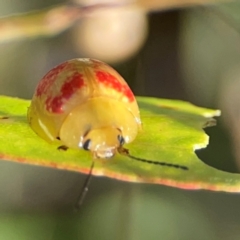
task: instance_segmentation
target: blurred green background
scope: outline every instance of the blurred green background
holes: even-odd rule
[[[146,13],[142,12],[136,16],[129,15],[129,24],[124,23],[123,29],[129,27],[127,42],[139,33],[140,39],[137,47],[124,57],[117,55],[123,52],[126,44],[121,44],[106,34],[110,29],[101,30],[101,26],[91,27],[97,21],[89,17],[92,22],[86,24],[87,19],[80,20],[75,26],[59,35],[50,38],[46,37],[5,42],[0,44],[0,94],[30,99],[37,83],[46,72],[56,65],[71,58],[92,56],[109,62],[121,73],[137,95],[151,96],[186,100],[204,107],[222,109],[222,116],[218,121],[218,126],[205,131],[211,136],[209,148],[196,152],[202,161],[217,168],[232,172],[239,172],[240,164],[239,142],[240,138],[239,120],[240,88],[240,30],[240,4],[236,2],[229,4],[222,4],[215,7],[198,7]],[[235,194],[205,191],[189,191],[157,185],[129,183],[101,177],[93,178],[87,198],[79,212],[74,212],[73,207],[86,176],[78,173],[1,161],[0,166],[0,240],[41,240],[84,239],[114,240],[143,240],[147,239],[182,240],[204,239],[219,240],[240,240],[240,196]],[[43,1],[0,1],[0,16],[39,9],[63,2],[59,0]],[[80,41],[88,35],[85,31],[91,29],[101,35],[97,40],[95,48],[88,48]],[[102,35],[118,44],[108,51],[98,53],[99,48],[105,49],[104,40],[99,40]],[[139,19],[131,26],[132,19]],[[92,43],[92,39],[85,41]],[[115,23],[114,28],[120,23]]]

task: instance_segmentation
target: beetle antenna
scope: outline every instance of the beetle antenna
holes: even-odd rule
[[[75,205],[75,209],[78,210],[80,209],[81,205],[82,205],[85,198],[89,189],[89,187],[92,177],[92,173],[94,166],[94,161],[93,161],[89,172],[87,176],[80,192],[80,194]]]
[[[183,170],[189,170],[189,168],[185,166],[176,164],[169,163],[165,162],[161,162],[150,160],[145,159],[137,157],[130,155],[129,150],[124,148],[119,148],[118,151],[119,153],[124,155],[132,159],[142,162],[152,164],[164,166],[169,167],[171,167]]]
[[[165,162],[161,162],[149,160],[136,157],[129,154],[127,156],[135,160],[146,163],[158,165],[169,167],[171,167],[183,170],[189,170],[189,168],[185,166],[176,164],[169,163]]]

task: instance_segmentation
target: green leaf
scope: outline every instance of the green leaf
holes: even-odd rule
[[[204,147],[208,144],[208,137],[201,128],[212,125],[216,122],[211,117],[220,115],[220,111],[201,108],[185,102],[162,99],[139,97],[137,99],[140,107],[143,129],[139,134],[135,141],[125,146],[134,157],[153,161],[179,165],[188,168],[188,170],[174,167],[164,166],[137,161],[129,157],[118,154],[112,159],[108,160],[96,160],[93,172],[94,175],[101,175],[126,181],[154,183],[189,189],[200,189],[219,190],[233,192],[240,191],[240,175],[221,171],[207,165],[200,160],[196,155],[194,150]],[[69,149],[66,151],[57,150],[57,145],[49,144],[39,137],[32,131],[27,122],[26,114],[30,101],[16,98],[0,96],[0,158],[2,159],[63,169],[77,171],[88,174],[92,161],[91,155],[86,151]]]

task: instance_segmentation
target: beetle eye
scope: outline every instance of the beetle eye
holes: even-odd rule
[[[84,150],[89,150],[90,149],[91,139],[87,139],[83,144],[83,146],[82,146]]]
[[[126,142],[125,141],[122,135],[118,135],[118,140],[121,146],[122,145]]]

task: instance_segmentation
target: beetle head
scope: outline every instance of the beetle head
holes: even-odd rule
[[[104,159],[113,157],[116,153],[118,148],[124,144],[124,142],[125,142],[120,129],[112,127],[104,127],[106,128],[102,128],[94,129],[90,130],[84,137],[82,145],[83,149],[88,150],[92,152],[95,158],[100,158]]]

